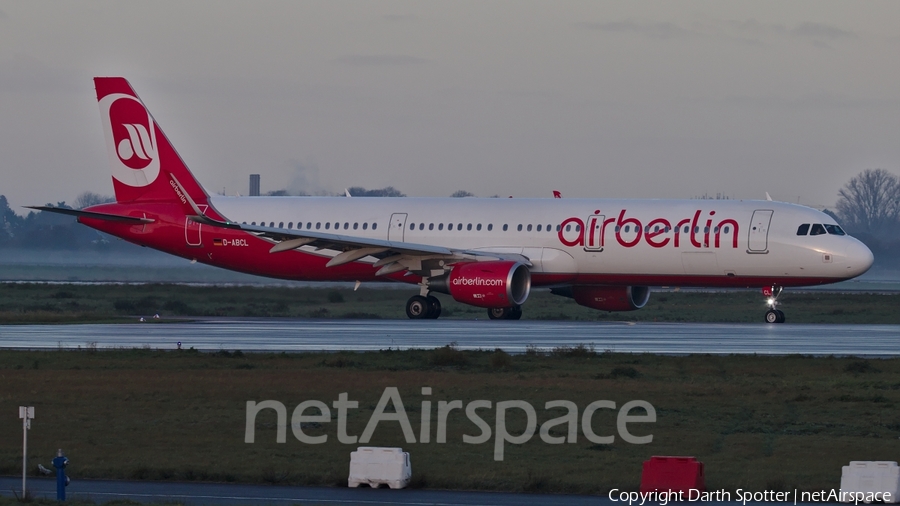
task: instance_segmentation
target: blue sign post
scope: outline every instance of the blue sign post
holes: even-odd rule
[[[52,463],[57,471],[57,501],[65,501],[65,488],[68,484],[68,478],[65,474],[65,469],[69,462],[67,458],[64,455],[62,449],[59,449],[56,458],[53,459]]]

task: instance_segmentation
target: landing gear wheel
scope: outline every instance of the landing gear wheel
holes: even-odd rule
[[[426,318],[431,319],[435,319],[439,318],[442,310],[441,304],[438,298],[433,296],[429,296],[426,298],[428,305],[428,310]]]
[[[765,314],[765,321],[768,323],[785,323],[785,313],[777,308],[778,304],[779,304],[778,299],[784,288],[773,284],[773,286],[763,288],[763,294],[767,299],[766,301],[770,309]]]
[[[425,297],[418,295],[412,297],[407,301],[406,308],[406,314],[411,319],[423,319],[428,318],[429,310],[430,306],[428,301]]]
[[[488,311],[488,315],[490,319],[495,320],[503,319],[507,319],[511,311],[511,308],[489,308]]]
[[[522,313],[521,305],[509,308],[492,308],[488,309],[488,315],[490,319],[517,320],[521,319]]]

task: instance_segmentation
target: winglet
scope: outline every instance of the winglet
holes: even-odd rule
[[[765,191],[766,199],[767,201],[771,201],[773,200],[767,191],[766,193]]]

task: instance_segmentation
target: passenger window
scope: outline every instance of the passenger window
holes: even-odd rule
[[[349,228],[349,222],[345,222],[344,225],[344,230],[350,229]]]
[[[413,223],[411,223],[409,229],[411,230],[415,230],[415,224]]]
[[[694,228],[694,234],[699,233],[699,228],[700,227],[696,226]]]
[[[519,224],[517,228],[517,231],[522,231],[523,229],[523,225],[521,224]]]
[[[566,232],[569,232],[571,229],[571,225],[567,225],[565,229]],[[616,230],[617,232],[618,230],[618,226]]]
[[[704,233],[709,233],[710,229],[709,231],[709,227],[704,227]]]
[[[464,224],[460,223],[458,224],[457,225],[457,230],[460,231],[462,230],[463,225]]]
[[[274,222],[270,222],[269,225],[270,228],[274,228]]]
[[[439,231],[443,230],[444,227],[443,223],[439,223],[438,225],[438,229]]]
[[[626,233],[630,232],[630,225],[626,225],[625,229],[624,227],[624,232]]]
[[[284,228],[284,222],[279,222],[278,228]]]
[[[340,226],[339,222],[336,222],[334,225],[334,227],[336,230],[340,228]]]
[[[472,225],[470,222],[467,226],[467,230],[470,231],[472,230]]]
[[[448,223],[447,229],[449,230],[447,231],[452,231],[454,226],[453,223]]]
[[[839,235],[841,236],[846,235],[845,233],[840,226],[836,225],[826,224],[824,226],[829,234],[835,235]]]
[[[250,224],[254,226],[256,225],[256,222],[254,221]]]
[[[504,224],[502,228],[503,231],[507,231],[508,229],[508,224]]]
[[[617,225],[615,228],[615,232],[618,233],[620,232],[621,228],[621,227]]]
[[[328,230],[330,229],[330,224],[331,226],[330,222],[326,222],[325,225],[325,229]]]
[[[476,229],[477,231],[481,231],[482,227],[481,223],[477,224]]]
[[[797,234],[799,236],[803,236],[808,235],[810,224],[802,224],[798,227]]]
[[[542,231],[542,225],[540,224],[538,224],[536,228],[537,233],[538,232]]]
[[[689,227],[687,226],[685,226],[683,230],[683,233],[689,233]]]
[[[320,229],[321,225],[321,222],[317,222],[315,227],[317,230]]]
[[[431,223],[429,225],[429,231],[434,230],[434,225],[435,224]]]
[[[359,226],[358,222],[355,222],[353,225],[353,229],[356,230],[358,229],[358,224]]]
[[[293,227],[293,222],[288,222],[288,229],[292,229]]]
[[[575,227],[575,231],[577,232],[581,232],[581,226],[580,224],[576,224]]]
[[[363,231],[364,230],[367,230],[368,226],[368,223],[366,222],[364,222],[362,226]]]
[[[810,235],[821,235],[826,234],[826,230],[822,224],[813,224],[811,228]]]
[[[556,227],[556,231],[559,232],[561,228],[561,225],[557,225]]]
[[[372,229],[374,230],[377,229],[377,223],[373,223],[372,225]]]
[[[730,232],[730,228],[729,226],[725,226],[723,230],[724,233],[727,234]]]

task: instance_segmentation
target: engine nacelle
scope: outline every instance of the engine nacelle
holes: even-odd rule
[[[449,274],[443,277],[430,279],[428,285],[429,289],[451,295],[453,299],[459,302],[475,306],[489,308],[502,308],[518,306],[524,303],[530,293],[531,283],[530,271],[527,266],[520,262],[510,261],[490,261],[486,262],[474,262],[455,265]]]
[[[573,286],[572,295],[577,304],[595,309],[609,311],[630,311],[639,309],[645,306],[649,299],[650,293],[649,287],[641,286]]]

